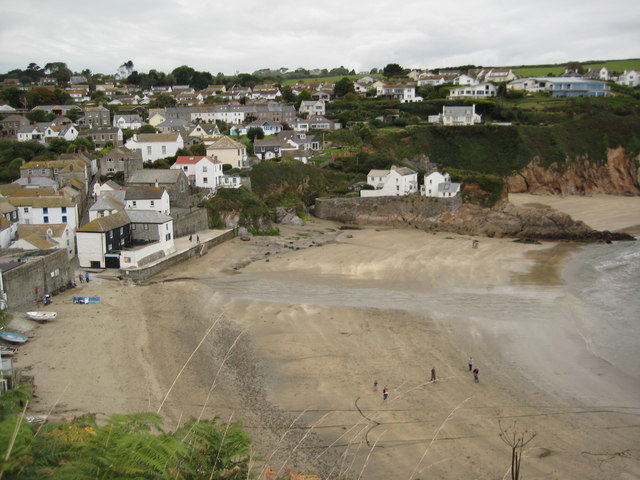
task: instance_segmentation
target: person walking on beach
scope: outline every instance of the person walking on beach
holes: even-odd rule
[[[388,398],[389,392],[388,388],[385,386],[383,389],[383,400],[386,400]]]
[[[79,281],[80,283],[84,283],[84,278],[81,272],[78,276],[79,277]]]
[[[89,277],[89,273],[87,271],[85,274],[85,279],[86,283],[89,283],[90,279]]]
[[[473,363],[473,358],[471,357],[469,357],[468,364],[469,371],[472,371]]]
[[[198,234],[196,237],[196,238],[198,245],[200,243],[199,236]]]
[[[378,381],[376,380],[374,380],[373,385],[373,390],[376,391],[377,391]]]
[[[431,381],[434,382],[436,381],[436,371],[435,367],[432,367],[431,372]]]
[[[477,383],[479,382],[478,376],[479,372],[479,370],[478,368],[474,368],[472,374],[473,372],[474,382]]]
[[[190,234],[189,239],[190,242],[192,242],[192,234]]]

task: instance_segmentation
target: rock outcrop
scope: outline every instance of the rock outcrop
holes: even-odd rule
[[[607,162],[601,164],[584,157],[577,158],[572,162],[568,162],[561,167],[555,163],[547,167],[543,167],[537,157],[521,171],[507,179],[508,191],[513,193],[554,194],[572,195],[601,194],[640,195],[637,159],[632,157],[622,148],[607,150]]]
[[[314,213],[317,217],[345,223],[412,227],[427,231],[445,231],[453,233],[538,240],[566,240],[593,241],[633,240],[632,236],[626,234],[595,231],[583,222],[574,220],[568,215],[547,206],[517,207],[507,201],[502,201],[492,209],[470,204],[463,204],[459,198],[449,199],[439,199],[422,197],[415,195],[400,197],[316,199]]]

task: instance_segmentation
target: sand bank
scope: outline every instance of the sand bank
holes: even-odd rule
[[[637,447],[637,404],[599,404],[556,390],[558,383],[540,378],[539,369],[563,380],[580,381],[564,370],[577,362],[556,352],[569,341],[561,334],[557,342],[545,343],[552,319],[535,332],[513,319],[554,312],[562,297],[562,286],[552,267],[555,260],[540,262],[557,254],[554,244],[524,245],[504,239],[482,239],[474,250],[471,237],[374,228],[339,231],[335,224],[314,220],[304,227],[285,227],[278,238],[234,239],[137,287],[102,278],[54,298],[59,321],[34,328],[34,338],[20,350],[17,366],[29,368],[39,390],[34,412],[70,417],[89,411],[105,414],[159,409],[172,426],[190,416],[219,416],[222,421],[241,420],[255,440],[253,451],[277,470],[315,471],[327,478],[345,476],[375,479],[402,478],[503,478],[510,463],[510,450],[500,441],[498,422],[510,426],[514,422],[538,434],[522,462],[526,478],[636,478],[640,473],[637,451],[615,454]],[[100,304],[76,306],[70,302],[72,294],[102,296]],[[470,354],[480,369],[480,384],[474,384],[466,366]],[[171,384],[196,348],[197,350],[163,404]],[[506,297],[522,311],[503,312]],[[582,207],[585,214],[598,204],[596,198]],[[430,368],[436,367],[438,380],[430,383]],[[391,395],[385,402],[380,392],[387,385]],[[578,341],[570,353],[583,351]],[[535,375],[528,370],[538,364]]]

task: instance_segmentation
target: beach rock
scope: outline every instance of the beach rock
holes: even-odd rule
[[[545,167],[541,163],[539,158],[534,158],[526,167],[516,174],[506,179],[509,193],[559,194],[568,195],[615,194],[636,195],[640,194],[637,159],[621,147],[613,149],[608,148],[606,162],[595,161],[585,156],[580,156],[560,167],[555,163]]]

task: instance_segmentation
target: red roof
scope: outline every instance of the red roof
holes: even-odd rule
[[[221,162],[210,157],[206,156],[178,156],[175,163],[182,165],[193,165],[199,163],[202,159],[206,159],[210,162],[214,164],[221,163]]]

